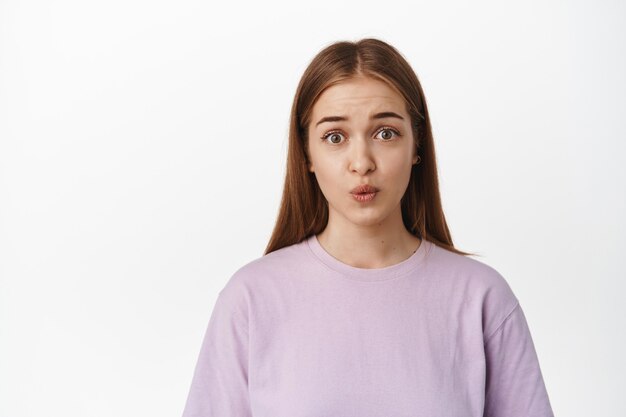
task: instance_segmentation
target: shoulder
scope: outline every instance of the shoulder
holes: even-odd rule
[[[445,248],[436,245],[432,242],[432,249],[428,255],[429,267],[433,273],[448,277],[467,284],[487,292],[496,292],[500,293],[504,296],[513,294],[507,281],[500,272],[490,265],[484,262],[468,256],[455,253]]]
[[[458,254],[433,244],[433,247],[429,256],[429,269],[437,279],[441,279],[444,283],[448,283],[451,290],[462,293],[467,302],[481,310],[485,335],[488,335],[499,326],[502,321],[517,307],[519,301],[506,278],[495,268],[484,262],[468,256]]]
[[[300,272],[305,271],[310,260],[310,255],[305,252],[308,250],[306,240],[298,243],[279,249],[251,260],[239,267],[231,276],[220,293],[251,293],[258,292],[270,283],[277,281],[291,279]]]

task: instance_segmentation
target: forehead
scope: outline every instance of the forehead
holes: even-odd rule
[[[313,113],[314,117],[321,116],[325,116],[327,112],[332,111],[347,113],[358,111],[371,109],[373,110],[382,109],[399,112],[404,110],[404,99],[400,93],[394,88],[384,81],[368,77],[359,77],[343,81],[328,88],[321,94],[313,108]]]

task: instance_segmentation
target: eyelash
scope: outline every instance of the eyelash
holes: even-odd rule
[[[388,130],[392,131],[396,136],[397,137],[401,136],[401,135],[398,130],[392,127],[388,126],[383,126],[376,132],[376,136],[377,135],[383,131]],[[326,141],[328,137],[336,133],[344,134],[339,130],[332,130],[323,135],[321,138],[322,141]],[[384,142],[390,142],[394,140],[394,138],[390,139],[382,140]],[[331,143],[331,145],[339,145],[337,144]]]

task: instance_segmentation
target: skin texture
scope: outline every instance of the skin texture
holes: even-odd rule
[[[385,82],[369,77],[359,76],[330,87],[322,93],[312,110],[312,121],[308,127],[309,136],[308,149],[310,160],[309,170],[314,173],[329,206],[329,219],[327,227],[318,236],[319,241],[326,251],[339,260],[351,266],[362,268],[381,268],[398,263],[408,258],[421,244],[420,239],[412,235],[403,225],[400,203],[408,185],[412,165],[416,163],[417,157],[409,116],[404,99],[397,90]],[[380,190],[372,201],[364,203],[356,201],[350,191],[359,184],[368,184],[376,187]],[[399,114],[404,120],[395,118],[371,119],[372,114],[389,111]],[[319,120],[328,116],[346,116],[349,120],[326,122],[316,125]],[[390,130],[384,127],[396,129],[400,135]]]

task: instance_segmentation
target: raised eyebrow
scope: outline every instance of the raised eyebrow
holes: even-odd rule
[[[376,119],[391,118],[397,118],[404,121],[404,118],[398,114],[394,112],[380,112],[371,116],[372,120]],[[344,121],[348,120],[348,116],[326,116],[321,119],[316,123],[316,127],[322,123],[327,122]]]

